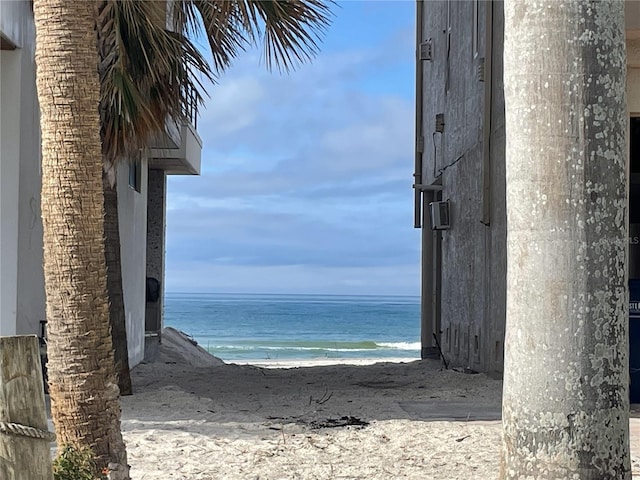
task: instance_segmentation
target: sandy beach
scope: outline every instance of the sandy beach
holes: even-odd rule
[[[179,338],[174,342],[166,340],[156,363],[138,365],[132,372],[135,395],[122,398],[122,425],[129,456],[132,478],[137,480],[176,479],[190,480],[245,479],[497,479],[501,431],[500,418],[501,381],[483,375],[444,370],[438,361],[391,362],[359,365],[312,365],[312,361],[291,369],[265,362],[264,366],[225,364]],[[632,445],[634,472],[639,471],[640,438],[637,418],[632,421]]]

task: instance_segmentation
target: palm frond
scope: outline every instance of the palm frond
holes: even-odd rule
[[[318,44],[331,21],[332,16],[331,7],[335,3],[331,0],[178,0],[173,3],[173,19],[176,30],[183,31],[190,36],[206,36],[211,49],[215,71],[222,72],[239,53],[250,46],[263,44],[266,67],[271,69],[275,66],[279,71],[288,71],[312,59],[319,52]]]
[[[209,44],[213,62],[213,68],[216,73],[221,73],[229,66],[234,58],[248,47],[250,43],[241,26],[237,24],[235,12],[236,6],[234,1],[190,0],[178,0],[173,3],[172,17],[174,29],[183,33],[190,38],[205,37]]]
[[[280,70],[288,71],[297,64],[305,63],[313,58],[319,51],[318,42],[322,39],[325,29],[329,26],[332,15],[330,8],[331,2],[326,2],[322,0],[285,0],[279,1],[262,0],[244,1],[245,9],[240,9],[242,21],[252,30],[256,32],[261,32],[261,24],[265,25],[262,41],[264,48],[264,56],[267,67],[271,69],[275,66]]]
[[[169,120],[182,121],[189,102],[193,102],[194,92],[196,102],[202,103],[203,87],[201,78],[213,80],[214,76],[207,62],[190,40],[180,32],[172,32],[166,28],[164,2],[129,0],[108,0],[103,3],[97,19],[99,52],[100,56],[101,102],[100,108],[102,124],[103,148],[106,169],[112,169],[121,158],[134,157],[140,150],[145,148],[152,137],[165,131]]]
[[[240,53],[250,46],[263,44],[266,65],[270,70],[275,66],[281,71],[287,71],[313,58],[318,51],[318,43],[330,21],[332,0],[177,0],[170,2],[147,0],[103,0],[98,7],[97,25],[100,60],[102,137],[106,169],[113,169],[121,158],[135,157],[154,135],[164,132],[170,120],[177,122],[184,120],[184,112],[190,109],[190,102],[202,103],[204,91],[202,79],[215,80],[216,75],[222,73]],[[210,46],[213,61],[211,66],[191,41],[205,36]],[[167,28],[167,17],[173,24],[173,30]]]

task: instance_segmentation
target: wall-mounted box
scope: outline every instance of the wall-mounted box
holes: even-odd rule
[[[449,200],[445,201],[441,201],[433,202],[429,203],[430,223],[432,230],[444,230],[450,228],[450,211]]]

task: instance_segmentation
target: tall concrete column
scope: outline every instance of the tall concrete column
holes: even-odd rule
[[[438,336],[437,313],[437,305],[435,276],[436,260],[435,249],[438,245],[435,232],[430,228],[430,220],[428,210],[428,204],[433,200],[434,194],[430,191],[423,191],[422,196],[422,210],[423,214],[422,223],[422,242],[421,297],[421,359],[434,358],[438,358],[439,354],[434,339],[434,333]]]
[[[158,282],[157,300],[147,297],[145,321],[146,338],[145,343],[145,358],[153,357],[161,338],[161,332],[163,324],[164,276],[165,242],[166,196],[166,174],[164,170],[151,169],[148,175],[147,233],[147,262],[146,269],[148,288],[154,289],[154,280]]]

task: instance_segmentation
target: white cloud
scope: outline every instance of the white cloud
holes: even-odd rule
[[[202,177],[173,177],[169,182],[167,225],[167,290],[188,291],[303,293],[377,293],[418,294],[419,232],[412,228],[413,110],[413,77],[398,79],[399,47],[406,39],[403,32],[389,36],[384,44],[372,42],[365,48],[353,48],[321,54],[315,62],[288,76],[272,75],[260,70],[254,54],[241,61],[221,79],[200,122],[198,130],[204,142]],[[409,67],[414,53],[406,52]]]
[[[171,182],[172,193],[197,197],[213,197],[242,198],[272,194],[280,195],[295,191],[324,188],[329,191],[341,183],[345,189],[365,184],[381,186],[388,182],[405,180],[405,189],[411,186],[412,147],[413,143],[412,107],[408,101],[398,97],[362,96],[353,101],[353,118],[343,126],[336,127],[330,118],[345,109],[337,104],[334,109],[317,113],[303,110],[297,115],[300,124],[288,130],[284,127],[274,129],[263,141],[269,143],[269,149],[288,151],[285,159],[265,153],[265,148],[255,147],[256,137],[250,130],[260,130],[259,124],[269,123],[265,117],[256,116],[256,122],[244,134],[245,141],[238,140],[237,147],[246,149],[241,155],[224,148],[216,150],[215,140],[209,140],[211,146],[205,153],[202,178],[177,178]],[[304,127],[311,115],[316,125],[313,130]],[[328,113],[329,119],[321,118]]]
[[[339,267],[331,268],[296,265],[278,266],[241,266],[213,265],[202,263],[169,262],[167,266],[173,274],[167,277],[167,290],[173,292],[261,293],[305,293],[328,294],[356,294],[419,295],[418,284],[418,263],[407,265],[398,265],[382,267]],[[193,285],[200,287],[195,291]]]
[[[201,136],[206,137],[208,142],[214,142],[216,138],[224,137],[246,128],[254,124],[256,120],[257,108],[265,98],[265,91],[256,78],[245,76],[236,78],[232,82],[224,81],[217,85],[211,87],[212,96],[207,101],[207,107],[202,109],[199,128]]]

